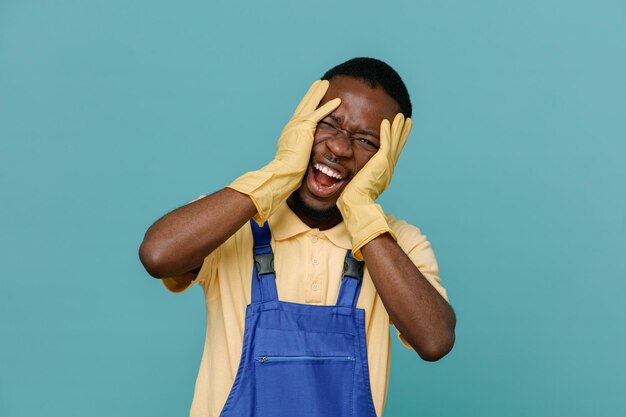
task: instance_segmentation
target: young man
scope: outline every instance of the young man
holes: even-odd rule
[[[275,159],[258,171],[246,173],[223,190],[197,200],[166,215],[149,228],[140,249],[140,258],[150,275],[162,279],[167,288],[178,293],[197,281],[205,291],[207,314],[206,340],[190,416],[381,416],[387,391],[390,351],[389,324],[393,322],[404,344],[413,348],[424,360],[435,361],[449,352],[454,342],[455,317],[439,279],[437,263],[429,243],[417,228],[384,213],[375,200],[389,184],[400,153],[411,128],[411,104],[406,87],[396,72],[382,61],[360,57],[334,67],[311,86],[278,140]]]

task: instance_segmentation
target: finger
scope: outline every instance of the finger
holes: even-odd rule
[[[394,158],[399,154],[398,149],[399,144],[400,136],[404,123],[404,114],[398,113],[394,118],[393,123],[391,129],[391,143],[390,156]]]
[[[308,116],[305,118],[316,123],[318,122],[334,111],[341,103],[341,98],[336,98],[321,106]]]
[[[397,151],[397,153],[395,156],[396,161],[397,161],[402,150],[404,146],[412,128],[412,121],[410,118],[406,118],[400,136],[399,143]]]
[[[400,135],[400,146],[398,149],[398,154],[396,157],[396,161],[400,155],[408,137],[409,137],[409,133],[411,133],[411,129],[413,128],[413,122],[411,118],[407,118],[404,122],[404,127],[402,128],[402,132]]]
[[[295,110],[294,115],[300,114],[302,112],[302,108],[305,107],[311,95],[317,89],[320,82],[320,80],[315,80],[309,88],[306,93],[301,100]]]
[[[391,129],[389,120],[385,119],[381,122],[380,133],[380,151],[384,153],[388,153],[390,148],[391,136]]]
[[[329,84],[328,80],[316,80],[311,86],[297,107],[294,113],[294,116],[298,116],[300,115],[309,113],[315,109],[325,94],[328,88]]]

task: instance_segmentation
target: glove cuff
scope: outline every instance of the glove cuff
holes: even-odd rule
[[[361,252],[362,247],[377,237],[384,233],[388,233],[396,240],[397,240],[387,221],[384,213],[380,205],[374,203],[360,206],[356,205],[348,205],[340,199],[336,204],[341,212],[345,222],[347,230],[350,236],[353,248],[353,256],[358,260],[363,260]]]
[[[252,217],[261,227],[268,219],[286,200],[301,184],[304,171],[300,172],[288,167],[280,161],[274,159],[271,163],[257,171],[253,171],[242,175],[230,184],[227,187],[249,196],[258,212]]]

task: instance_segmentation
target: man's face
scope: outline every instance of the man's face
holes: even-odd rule
[[[335,76],[330,80],[330,85],[319,106],[338,96],[342,101],[338,108],[319,122],[315,133],[309,166],[303,180],[301,187],[297,191],[300,202],[311,212],[327,213],[335,208],[336,201],[345,187],[377,151],[380,145],[379,131],[382,120],[387,119],[391,121],[399,111],[399,104],[380,87],[372,88],[361,80],[346,76]]]

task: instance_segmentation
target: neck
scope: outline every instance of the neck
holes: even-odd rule
[[[339,224],[343,219],[337,207],[335,206],[330,209],[322,211],[317,210],[307,205],[301,198],[297,192],[295,192],[287,199],[287,203],[290,208],[298,217],[301,221],[311,228],[316,228],[320,230],[327,230]]]

